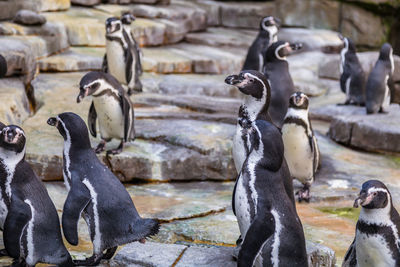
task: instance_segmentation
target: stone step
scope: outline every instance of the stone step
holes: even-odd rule
[[[145,72],[166,73],[198,73],[221,74],[230,74],[240,70],[244,60],[245,51],[238,48],[233,48],[225,49],[201,45],[183,43],[179,44],[161,47],[142,48],[143,54],[143,68]],[[73,47],[68,51],[40,60],[39,66],[41,71],[45,72],[52,71],[59,71],[63,72],[68,71],[101,70],[101,63],[105,52],[105,48],[99,48]]]
[[[105,46],[105,20],[109,17],[120,15],[122,11],[130,11],[129,6],[107,5],[102,5],[95,8],[73,7],[66,11],[54,13],[55,12],[45,12],[43,14],[49,22],[59,22],[63,24],[67,30],[68,38],[70,44],[76,46]],[[141,46],[152,46],[170,44],[181,41],[189,31],[205,29],[205,16],[203,11],[187,12],[194,16],[189,16],[185,19],[179,19],[159,17],[155,18],[137,18],[132,24],[132,30],[135,37]]]
[[[56,0],[58,1],[50,0],[32,0],[28,1],[24,0],[4,0],[0,2],[0,20],[12,19],[17,12],[21,9],[26,9],[38,12],[49,11],[54,11],[65,10],[70,7],[70,0]]]
[[[206,113],[191,117],[187,119],[182,116],[176,116],[176,119],[160,115],[162,107],[153,104],[155,108],[155,117],[163,119],[154,119],[151,114],[151,106],[147,104],[142,112],[140,104],[136,110],[143,119],[136,119],[135,126],[138,140],[127,145],[123,153],[107,158],[108,166],[124,181],[130,181],[134,179],[151,180],[232,180],[236,176],[231,155],[232,137],[235,128],[233,124],[228,124],[211,120]],[[37,101],[41,107],[34,116],[27,119],[22,126],[26,131],[27,137],[27,158],[42,180],[59,180],[62,176],[62,139],[54,128],[45,125],[48,118],[62,112],[71,111],[77,113],[86,120],[90,102],[89,98],[78,105],[75,99],[79,91],[77,85],[84,73],[76,72],[75,73],[53,74],[41,74],[34,80],[33,84]],[[97,145],[100,140],[92,138],[93,147]],[[117,140],[106,147],[111,147],[119,145]],[[136,102],[136,98],[140,100],[140,95],[135,95],[132,102]],[[209,121],[198,120],[202,116]],[[104,161],[105,154],[98,156]],[[233,114],[230,119],[233,123]],[[144,117],[143,113],[148,113]]]

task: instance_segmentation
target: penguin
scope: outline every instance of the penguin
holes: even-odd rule
[[[366,106],[367,114],[379,113],[387,113],[391,100],[390,92],[392,91],[390,87],[393,86],[394,61],[393,58],[393,50],[390,44],[386,43],[382,45],[380,52],[379,57],[377,61],[369,75],[366,86]]]
[[[392,197],[388,189],[385,184],[378,180],[369,180],[363,184],[359,196],[355,199],[354,208],[361,206],[361,210],[356,227],[355,238],[348,250],[345,256],[342,266],[348,267],[353,266],[400,266],[400,238],[399,240],[400,219],[399,215],[392,202]]]
[[[111,75],[107,73],[93,71],[84,75],[80,82],[80,92],[77,98],[77,103],[80,103],[84,97],[92,95],[93,99],[89,111],[88,120],[89,130],[93,137],[97,137],[96,130],[96,120],[98,116],[101,139],[101,141],[95,150],[97,154],[104,151],[105,144],[113,138],[121,139],[121,142],[117,149],[109,150],[108,149],[107,154],[116,154],[121,153],[125,142],[132,141],[135,139],[134,119],[134,112],[133,105],[129,97],[125,92],[120,83]]]
[[[271,123],[272,121],[268,112],[271,95],[270,83],[269,83],[268,78],[258,71],[250,70],[246,71],[242,71],[237,75],[230,75],[225,79],[225,83],[237,87],[245,96],[243,103],[240,107],[238,117],[235,135],[234,135],[232,152],[235,165],[238,174],[240,174],[243,164],[249,153],[249,138],[248,131],[242,126],[249,122],[253,122],[256,120],[264,120]],[[294,206],[295,201],[294,200],[292,179],[289,177],[285,177],[284,183],[287,194],[292,201]]]
[[[291,76],[289,72],[289,67],[286,58],[293,51],[301,48],[302,44],[298,43],[292,44],[282,41],[277,41],[270,46],[267,50],[265,57],[264,73],[269,79],[271,87],[271,102],[269,110],[272,120],[279,128],[282,124],[288,108],[288,100],[290,96],[296,92]]]
[[[267,49],[272,43],[277,42],[277,35],[279,28],[280,24],[280,20],[271,16],[267,16],[262,19],[260,23],[259,33],[249,48],[242,70],[256,70],[262,72],[264,64],[264,55]]]
[[[356,53],[356,48],[354,44],[351,39],[339,35],[343,42],[344,46],[340,54],[341,55],[340,70],[341,75],[340,78],[340,85],[342,92],[346,94],[346,100],[344,105],[356,105],[365,106],[365,87],[366,77]]]
[[[128,95],[132,94],[134,90],[139,92],[142,91],[142,84],[140,83],[139,76],[142,72],[140,63],[138,61],[140,56],[139,47],[136,43],[130,30],[130,26],[133,16],[131,15],[124,15],[122,19],[124,23],[119,19],[115,17],[108,18],[106,21],[106,53],[103,60],[103,71],[112,74],[120,82],[128,86]]]
[[[159,229],[159,222],[154,219],[144,219],[140,217],[128,192],[115,175],[104,165],[100,161],[91,147],[88,131],[84,121],[77,115],[69,112],[60,114],[56,117],[49,118],[47,122],[50,126],[55,126],[64,139],[63,162],[63,176],[68,191],[68,195],[64,205],[62,217],[62,226],[65,238],[72,245],[78,245],[78,219],[82,215],[87,224],[93,245],[93,255],[85,260],[77,260],[73,262],[77,265],[86,265],[93,266],[98,264],[103,259],[111,259],[118,246],[135,241],[145,242],[145,238],[157,234]]]
[[[0,56],[0,78],[6,77],[5,76],[7,72],[7,62],[5,58],[1,55]]]
[[[1,123],[0,142],[0,227],[3,231],[3,236],[5,249],[0,251],[0,256],[9,256],[13,258],[13,266],[35,266],[38,262],[42,263],[55,264],[59,266],[72,266],[73,262],[69,253],[64,245],[61,232],[59,218],[55,206],[50,198],[46,189],[34,172],[29,164],[25,161],[26,139],[25,133],[20,127],[13,125],[6,126]]]
[[[237,261],[237,266],[308,266],[303,228],[295,207],[285,191],[284,181],[290,179],[290,173],[284,157],[284,146],[281,134],[277,127],[265,120],[255,120],[257,121],[244,123],[245,127],[249,134],[249,152],[236,183],[232,201],[234,214],[237,218],[241,235],[243,239]]]
[[[305,186],[297,192],[299,203],[303,200],[309,202],[310,196],[309,189],[315,178],[315,174],[318,168],[320,160],[320,155],[317,140],[314,134],[308,112],[309,108],[309,99],[303,92],[297,92],[290,97],[288,111],[286,115],[281,129],[284,146],[284,155],[286,160],[292,177],[297,179]]]

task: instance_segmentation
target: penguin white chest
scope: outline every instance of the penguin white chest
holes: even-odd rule
[[[242,175],[240,175],[237,182],[234,202],[235,200],[235,212],[239,226],[240,231],[243,239],[250,225],[251,220],[250,215],[250,206],[249,199],[248,199],[246,187],[245,187]]]
[[[102,96],[93,98],[94,105],[98,116],[99,126],[100,132],[102,138],[118,138],[122,139],[124,136],[124,119],[121,107],[118,101],[114,97],[107,95]]]
[[[302,183],[311,182],[313,178],[313,154],[310,146],[309,139],[303,127],[293,123],[283,124],[282,131],[282,136],[284,144],[284,155],[286,160],[292,177],[293,177],[301,181]]]
[[[239,124],[238,126],[237,124],[236,131],[233,142],[232,152],[235,165],[237,172],[240,173],[243,164],[247,156],[245,145],[242,135],[242,128]]]
[[[124,50],[120,43],[116,41],[109,41],[107,40],[106,44],[107,62],[110,75],[111,74],[120,82],[126,84],[127,84],[126,77],[126,64],[124,54]]]
[[[387,243],[383,236],[378,234],[374,235],[368,235],[361,232],[357,229],[356,236],[356,249],[357,265],[360,267],[374,267],[395,266],[395,261],[393,258]]]

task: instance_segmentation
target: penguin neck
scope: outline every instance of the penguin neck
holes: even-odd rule
[[[261,99],[257,99],[247,94],[242,105],[243,109],[245,110],[246,114],[250,120],[251,121],[255,121],[256,119],[260,119],[264,120],[271,121],[271,119],[268,112],[268,106],[265,91]]]
[[[276,26],[271,26],[263,28],[259,31],[259,37],[264,38],[268,38],[269,40],[269,41],[268,45],[273,44],[271,43],[277,42],[278,38],[277,37],[278,30]]]
[[[359,221],[361,221],[368,224],[385,225],[389,225],[393,224],[391,220],[391,208],[392,206],[390,198],[385,208],[369,209],[363,208],[361,209],[359,217]]]
[[[3,164],[4,165],[6,170],[12,168],[10,169],[15,169],[16,165],[25,158],[25,148],[20,152],[11,151],[3,148],[4,147],[0,147],[0,160]]]

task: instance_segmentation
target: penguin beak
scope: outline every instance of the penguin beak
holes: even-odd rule
[[[88,94],[88,89],[84,89],[82,86],[80,89],[80,92],[77,98],[77,103],[80,103],[84,97],[86,97]]]
[[[281,24],[281,20],[277,18],[274,17],[274,21],[277,26],[279,27]]]
[[[48,125],[57,127],[58,125],[58,120],[54,117],[50,117],[47,121],[47,123]]]
[[[235,85],[243,81],[242,80],[238,75],[231,75],[227,77],[226,76],[225,83],[231,85]]]
[[[361,193],[360,193],[359,197],[355,199],[353,206],[354,208],[358,208],[359,206],[363,206],[367,205],[371,202],[373,198],[372,194],[369,194],[365,192]]]

